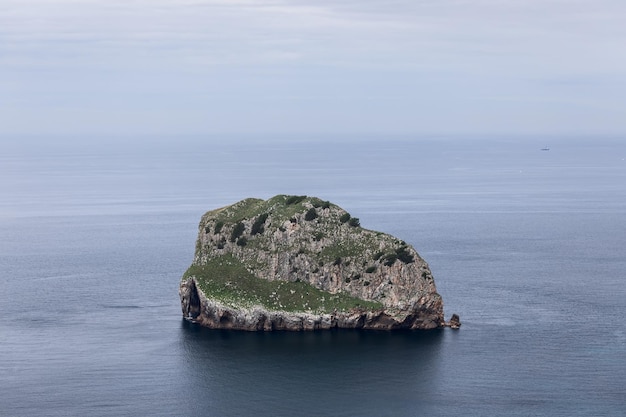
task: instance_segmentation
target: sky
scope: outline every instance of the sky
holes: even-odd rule
[[[22,135],[253,134],[481,134],[620,135],[626,133],[626,1],[615,0],[137,0],[0,0],[0,136]]]

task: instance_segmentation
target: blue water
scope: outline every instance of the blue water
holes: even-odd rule
[[[538,416],[626,416],[626,138],[297,138],[24,138],[0,137],[0,416],[132,415],[171,416],[470,416],[499,415]],[[430,264],[447,313],[461,314],[462,329],[399,333],[342,331],[303,334],[281,333],[266,334],[208,331],[182,322],[177,293],[179,278],[192,260],[198,220],[203,212],[251,196],[267,198],[279,193],[315,195],[337,203],[361,219],[362,226],[391,233],[411,243]],[[551,151],[539,151],[548,143]]]

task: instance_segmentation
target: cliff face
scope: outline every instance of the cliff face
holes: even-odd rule
[[[183,277],[179,291],[183,316],[187,319],[208,327],[248,330],[309,330],[334,328],[395,329],[428,329],[444,326],[443,306],[428,265],[410,245],[390,235],[361,228],[358,220],[336,205],[312,197],[279,195],[267,200],[247,199],[230,206],[208,212],[201,218],[194,261]]]

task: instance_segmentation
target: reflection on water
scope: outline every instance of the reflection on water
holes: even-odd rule
[[[182,365],[189,379],[185,389],[191,404],[184,414],[199,415],[211,409],[213,415],[247,415],[296,416],[300,410],[316,411],[321,415],[386,415],[392,410],[405,414],[409,411],[418,412],[422,403],[426,410],[437,402],[434,393],[441,355],[441,344],[446,330],[399,333],[343,330],[303,333],[282,332],[255,333],[210,330],[184,322],[181,326]]]

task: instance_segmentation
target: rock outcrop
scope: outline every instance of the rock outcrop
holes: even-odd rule
[[[448,322],[445,322],[444,325],[445,327],[449,327],[452,329],[459,329],[461,325],[460,318],[458,315],[459,314],[453,314]]]
[[[336,205],[312,197],[279,195],[267,200],[247,199],[227,207],[207,212],[200,221],[194,261],[183,277],[179,292],[184,319],[212,328],[250,330],[310,330],[335,328],[392,329],[430,329],[444,326],[442,299],[437,292],[431,272],[427,264],[410,245],[390,235],[362,228],[358,220]]]

